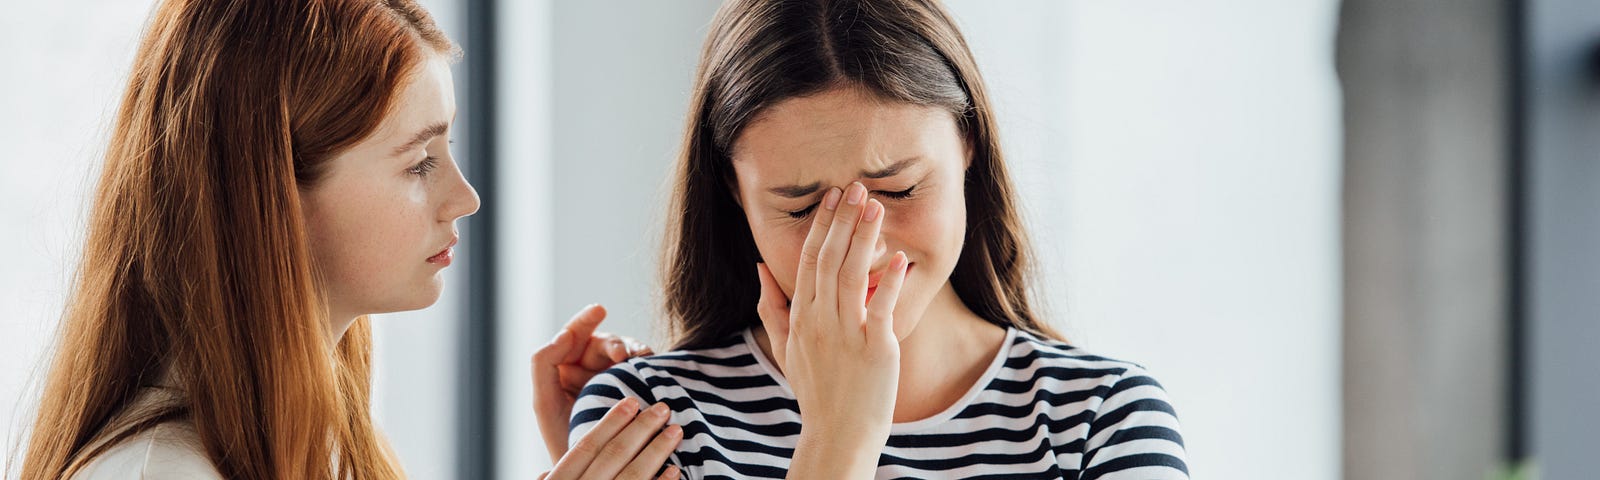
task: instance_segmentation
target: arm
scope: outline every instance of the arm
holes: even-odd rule
[[[1186,454],[1175,412],[1162,386],[1143,370],[1135,367],[1124,373],[1110,390],[1091,424],[1080,471],[1082,480],[1154,479],[1167,480],[1188,480]]]

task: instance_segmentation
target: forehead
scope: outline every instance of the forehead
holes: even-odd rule
[[[903,159],[917,156],[936,160],[946,157],[958,162],[963,143],[954,116],[942,108],[884,101],[853,89],[833,89],[815,95],[789,99],[767,108],[753,121],[746,126],[735,141],[731,152],[735,168],[742,174],[752,173],[765,177],[777,177],[772,181],[799,180],[803,177],[825,175],[818,170],[848,169],[852,171],[881,169]]]
[[[402,81],[401,88],[388,115],[384,119],[372,139],[384,143],[400,142],[426,126],[440,122],[449,122],[453,117],[455,110],[455,101],[453,91],[453,80],[448,63],[438,55],[429,55]]]

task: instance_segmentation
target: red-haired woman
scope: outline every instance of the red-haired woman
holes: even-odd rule
[[[289,479],[391,479],[403,474],[370,416],[370,314],[418,309],[436,302],[457,238],[454,221],[477,211],[479,200],[450,155],[449,138],[456,107],[449,64],[459,53],[424,10],[410,0],[166,0],[156,8],[140,46],[116,120],[89,220],[86,244],[22,466],[24,480],[170,478]],[[640,458],[654,474],[676,441]],[[634,462],[632,457],[597,459],[595,466]]]

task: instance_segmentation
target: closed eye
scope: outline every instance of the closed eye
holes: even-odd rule
[[[790,218],[798,220],[807,218],[815,209],[820,203],[814,203],[800,210],[790,211],[784,211]]]
[[[895,191],[883,192],[884,191],[877,192],[878,195],[886,198],[899,200],[909,198],[917,187],[917,185],[913,185],[912,187],[899,191]]]
[[[914,184],[912,187],[898,191],[877,191],[874,195],[895,200],[902,200],[910,198],[918,186]],[[784,211],[790,218],[798,220],[808,218],[815,210],[819,203],[813,203],[802,209],[791,211]]]

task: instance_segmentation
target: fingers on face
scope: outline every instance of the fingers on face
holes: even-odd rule
[[[866,188],[858,182],[853,182],[844,192],[842,201],[838,202],[837,207],[817,259],[816,300],[818,304],[826,306],[837,305],[840,286],[840,273],[846,258],[866,205]]]
[[[869,328],[886,328],[892,331],[893,325],[893,312],[895,308],[908,271],[909,261],[904,252],[897,251],[891,258],[888,269],[880,280],[876,290],[874,294],[867,304],[867,315],[866,322]]]
[[[844,259],[838,278],[841,299],[840,308],[841,313],[861,311],[860,307],[865,305],[870,272],[871,267],[875,260],[879,235],[885,212],[882,204],[876,199],[868,199],[863,204],[863,216],[851,238],[848,252]],[[858,313],[856,320],[861,320]]]
[[[789,327],[788,299],[783,293],[775,277],[765,263],[757,263],[757,272],[761,287],[761,294],[757,306],[757,311],[767,329],[776,333],[786,333]]]
[[[824,195],[824,199],[815,211],[812,225],[802,246],[798,268],[797,281],[793,295],[793,301],[808,304],[813,300],[816,292],[817,274],[820,253],[827,238],[843,191],[834,186]]]

